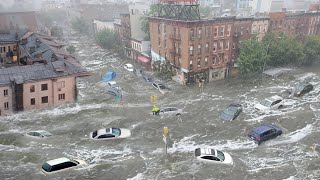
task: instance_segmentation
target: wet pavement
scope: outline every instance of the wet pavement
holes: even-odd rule
[[[48,179],[39,170],[45,161],[65,156],[69,158],[86,160],[88,166],[52,175],[52,179],[178,179],[291,179],[319,179],[320,175],[318,154],[311,151],[310,146],[319,141],[320,99],[320,66],[312,69],[297,69],[278,78],[260,78],[254,81],[231,79],[205,84],[204,93],[200,94],[197,86],[185,87],[170,81],[166,83],[172,91],[163,95],[147,83],[143,79],[124,69],[123,64],[127,62],[139,66],[130,61],[125,61],[93,44],[84,37],[79,38],[73,37],[71,42],[78,48],[77,55],[82,64],[96,74],[78,80],[79,97],[77,103],[69,104],[42,110],[31,111],[0,118],[0,179]],[[198,147],[214,148],[230,153],[235,163],[234,167],[201,163],[195,160],[193,152]],[[252,128],[265,123],[275,123],[284,129],[283,134],[275,139],[263,143],[259,146],[249,139],[247,135]],[[114,127],[127,128],[131,130],[132,136],[126,139],[113,141],[93,141],[88,138],[89,132],[106,127]],[[105,90],[97,86],[102,74],[109,70],[114,70],[118,73],[115,80],[124,90],[124,99],[120,101],[105,93]],[[285,106],[278,110],[261,113],[254,109],[254,105],[265,98],[276,94],[282,96],[285,100]],[[148,115],[154,104],[163,107],[175,107],[182,108],[186,113],[178,117],[155,117]],[[232,102],[240,102],[244,110],[236,120],[223,123],[219,118],[220,113]],[[301,98],[291,98],[287,92],[294,84],[301,81],[308,81],[316,87],[312,92]],[[54,136],[44,139],[37,139],[21,135],[27,131],[42,129],[51,132]],[[166,157],[162,137],[163,129],[166,125],[169,129],[171,142]],[[154,95],[158,97],[156,103],[151,103],[149,98]]]

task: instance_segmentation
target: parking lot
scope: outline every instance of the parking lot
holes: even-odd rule
[[[279,78],[264,78],[255,82],[235,79],[210,83],[204,85],[204,91],[201,95],[197,86],[188,87],[179,85],[171,81],[163,83],[170,88],[170,92],[163,94],[141,78],[123,68],[124,63],[130,63],[137,67],[136,63],[122,60],[87,41],[86,37],[74,37],[72,42],[78,47],[77,55],[82,64],[94,73],[95,75],[77,80],[79,93],[78,102],[48,109],[25,112],[0,119],[0,145],[1,179],[12,177],[16,179],[39,179],[44,177],[40,172],[41,166],[45,161],[63,156],[85,160],[89,166],[73,171],[67,171],[53,176],[57,178],[61,177],[99,179],[107,175],[111,179],[241,179],[287,179],[294,177],[298,179],[315,179],[320,176],[318,168],[319,161],[316,153],[311,151],[310,146],[319,142],[320,98],[320,68],[308,69],[297,69],[290,73]],[[197,162],[194,157],[194,150],[199,147],[215,148],[229,153],[235,162],[235,166],[219,166]],[[283,134],[275,139],[263,143],[259,146],[249,139],[247,135],[252,128],[265,123],[275,123],[283,129]],[[89,132],[106,127],[119,127],[131,129],[131,138],[116,141],[93,141],[88,138]],[[117,76],[114,80],[123,88],[123,96],[122,100],[117,99],[106,93],[104,89],[96,85],[104,73],[111,70],[115,71]],[[284,108],[261,113],[254,108],[255,104],[272,95],[278,95],[284,98]],[[239,102],[244,110],[236,120],[229,122],[220,121],[219,114],[232,102]],[[294,82],[307,81],[314,85],[314,90],[300,98],[289,97],[287,90],[293,87]],[[160,107],[176,107],[182,109],[186,113],[179,116],[161,117],[149,115],[154,104]],[[50,131],[54,136],[46,139],[32,139],[20,135],[28,131],[42,129]],[[169,128],[170,138],[169,155],[165,155],[162,135],[164,126]],[[157,96],[156,102],[150,102],[150,96]],[[155,78],[151,72],[146,72]]]

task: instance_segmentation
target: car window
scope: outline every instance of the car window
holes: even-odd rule
[[[112,133],[113,135],[118,137],[119,136],[121,135],[121,130],[118,128],[112,128]]]
[[[278,100],[274,102],[270,105],[273,106],[281,102],[283,100]]]
[[[34,132],[29,132],[26,134],[33,136],[34,136]]]
[[[98,136],[98,139],[108,138],[108,136],[106,135],[102,135]]]
[[[97,135],[97,131],[94,131],[92,134],[92,138],[95,138]]]
[[[217,154],[218,158],[222,161],[226,160],[225,159],[224,153],[218,150],[217,149]]]
[[[212,156],[203,156],[200,158],[204,159],[217,161],[221,161],[216,157]]]
[[[43,170],[47,172],[50,172],[52,167],[47,163],[44,163],[42,167]]]
[[[263,100],[261,103],[261,105],[265,106],[266,107],[270,107],[272,103],[272,102],[267,100]]]
[[[41,134],[37,132],[34,132],[34,136],[38,136],[37,137],[41,136]]]

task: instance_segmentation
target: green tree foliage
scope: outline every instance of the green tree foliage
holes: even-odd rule
[[[115,34],[111,29],[105,29],[107,28],[100,30],[96,35],[96,42],[102,47],[110,50],[111,49],[115,48],[117,43],[116,35]]]
[[[266,61],[268,60],[266,54],[267,56],[267,50],[262,42],[260,42],[255,38],[251,38],[250,40],[244,41],[240,44],[240,52],[239,59],[237,63],[239,67],[239,73],[243,76],[248,76],[253,74],[261,70],[262,70],[263,67]]]
[[[156,61],[155,63],[154,61],[153,68],[156,72],[156,76],[160,77],[161,79],[166,80],[172,79],[172,78],[174,75],[174,70],[170,63],[168,62],[170,61],[168,61],[161,63],[160,61]]]
[[[315,62],[320,62],[320,37],[319,35],[317,36],[311,36],[307,37],[304,48],[304,52],[306,56],[305,57],[303,64],[309,65]]]
[[[200,12],[200,14],[204,16],[204,17],[208,17],[210,14],[212,10],[209,6],[204,6],[206,7],[201,7],[199,8]]]
[[[85,18],[81,17],[80,18],[78,17],[76,18],[71,21],[72,27],[72,28],[80,33],[87,34],[90,32],[89,26],[90,27],[89,23]]]
[[[69,46],[65,49],[71,54],[72,54],[76,51],[75,47],[71,45],[72,46]]]
[[[271,46],[269,51],[270,55],[270,61],[268,62],[270,66],[278,66],[289,65],[289,64],[293,65],[297,65],[301,64],[303,59],[304,59],[304,49],[303,44],[296,39],[285,35],[282,35],[276,38],[273,38],[274,40]]]

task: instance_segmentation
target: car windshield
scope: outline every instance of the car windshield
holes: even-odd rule
[[[297,88],[295,90],[298,92],[302,91],[306,86],[307,85],[301,84],[295,87]]]
[[[226,160],[225,159],[224,153],[218,150],[217,151],[217,157],[222,161]]]
[[[50,172],[51,167],[48,163],[44,163],[42,167],[43,170],[47,172]]]
[[[94,131],[92,134],[92,138],[95,138],[97,135],[97,131]]]
[[[49,137],[47,136],[52,136],[52,134],[48,132],[44,131],[43,131],[40,133],[44,136]]]
[[[266,107],[270,107],[272,103],[271,101],[267,100],[263,100],[260,104]]]
[[[118,128],[112,128],[112,134],[116,136],[117,137],[121,135],[121,130]]]
[[[164,85],[160,84],[159,83],[159,88],[162,89],[166,89],[166,87]]]
[[[231,106],[230,106],[226,109],[225,109],[224,113],[228,115],[234,115],[237,110],[237,107]]]

